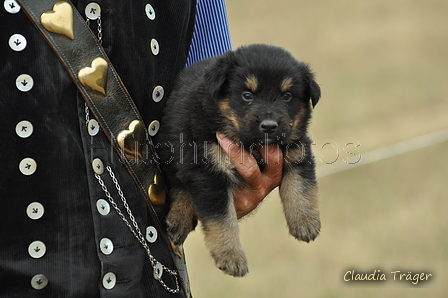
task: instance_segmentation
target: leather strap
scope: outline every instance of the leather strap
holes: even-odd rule
[[[152,203],[164,203],[165,189],[158,164],[155,150],[141,116],[123,83],[100,44],[76,8],[69,1],[43,0],[17,0],[30,19],[56,53],[74,82],[83,96],[88,106],[101,126],[103,131],[115,149],[146,200],[147,205],[153,217],[159,221],[156,210],[157,206]],[[188,298],[190,294],[184,258],[180,258],[172,252],[172,256],[181,275],[184,292]]]
[[[21,6],[59,57],[93,113],[107,136],[113,144],[117,152],[133,178],[144,195],[150,209],[155,209],[149,200],[148,189],[154,182],[154,177],[159,171],[154,148],[151,144],[151,140],[141,117],[128,92],[106,54],[89,28],[77,10],[67,1],[61,1],[57,3],[67,3],[72,7],[74,40],[63,35],[51,32],[44,28],[41,23],[41,16],[45,13],[55,16],[60,11],[52,12],[56,0],[18,0]],[[108,64],[107,80],[103,95],[100,91],[93,90],[80,82],[79,74],[82,68],[87,74],[90,68],[93,73],[96,65],[91,63],[99,57]],[[127,148],[122,148],[118,142],[130,144]],[[139,121],[140,125],[130,125],[134,121]]]

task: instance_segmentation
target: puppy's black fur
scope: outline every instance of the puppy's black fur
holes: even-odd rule
[[[320,89],[307,65],[298,61],[288,52],[278,47],[263,45],[252,45],[228,52],[221,56],[199,62],[185,69],[169,99],[159,135],[161,142],[158,147],[162,170],[168,182],[169,189],[170,211],[167,217],[168,234],[175,244],[181,244],[196,224],[196,218],[201,221],[205,235],[205,241],[218,268],[233,276],[244,276],[248,271],[246,257],[240,245],[237,218],[234,206],[234,197],[236,190],[245,184],[216,141],[216,132],[221,132],[251,153],[255,153],[263,145],[278,145],[284,152],[284,167],[280,193],[290,233],[299,240],[308,242],[315,239],[320,231],[317,186],[315,175],[315,165],[307,132],[312,109],[320,99]]]

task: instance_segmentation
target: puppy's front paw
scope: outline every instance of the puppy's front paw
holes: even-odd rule
[[[287,218],[289,230],[291,235],[297,239],[302,241],[309,242],[314,239],[318,236],[320,232],[321,226],[319,215],[319,210],[309,210],[300,214],[303,216],[296,216],[293,218]]]
[[[167,217],[166,221],[167,227],[167,232],[170,239],[175,245],[179,245],[183,243],[186,239],[188,235],[194,228],[194,223],[190,220],[184,218],[180,218],[174,215],[176,214],[170,212]]]
[[[212,253],[212,257],[214,258],[216,266],[225,273],[232,276],[237,277],[242,277],[248,273],[248,269],[247,260],[244,252],[240,249],[232,249],[234,250],[223,251]]]

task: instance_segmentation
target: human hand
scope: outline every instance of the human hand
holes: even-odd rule
[[[260,150],[261,157],[265,163],[264,171],[261,171],[255,158],[246,150],[242,147],[237,145],[223,134],[218,132],[217,139],[221,147],[245,182],[245,185],[238,190],[235,196],[235,208],[239,219],[254,210],[273,189],[280,185],[282,177],[283,161],[283,151],[277,146],[272,146],[262,147]]]

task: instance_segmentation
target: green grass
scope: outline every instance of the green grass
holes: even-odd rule
[[[255,215],[241,222],[241,239],[249,260],[249,274],[243,278],[228,277],[216,269],[204,246],[200,229],[190,235],[185,246],[194,298],[273,297],[285,298],[306,297],[344,298],[349,297],[448,297],[448,220],[447,213],[448,141],[374,163],[320,178],[322,234],[311,244],[297,242],[288,234],[277,190],[266,199]],[[247,0],[228,0],[227,5],[234,48],[244,44],[261,43],[279,45],[289,50],[299,59],[310,63],[322,88],[322,99],[316,107],[311,131],[316,142],[315,155],[320,156],[320,147],[327,142],[342,146],[350,142],[359,144],[360,154],[448,127],[448,2],[439,0],[356,1],[352,0],[322,1],[279,0],[275,1]],[[343,282],[344,272],[352,269],[368,272],[378,269],[388,274],[388,281],[382,284]],[[415,286],[405,282],[393,282],[390,271],[433,272],[434,280]],[[343,162],[343,150],[340,157],[332,166],[324,163],[335,158],[335,153],[327,151],[318,166],[331,167]]]

